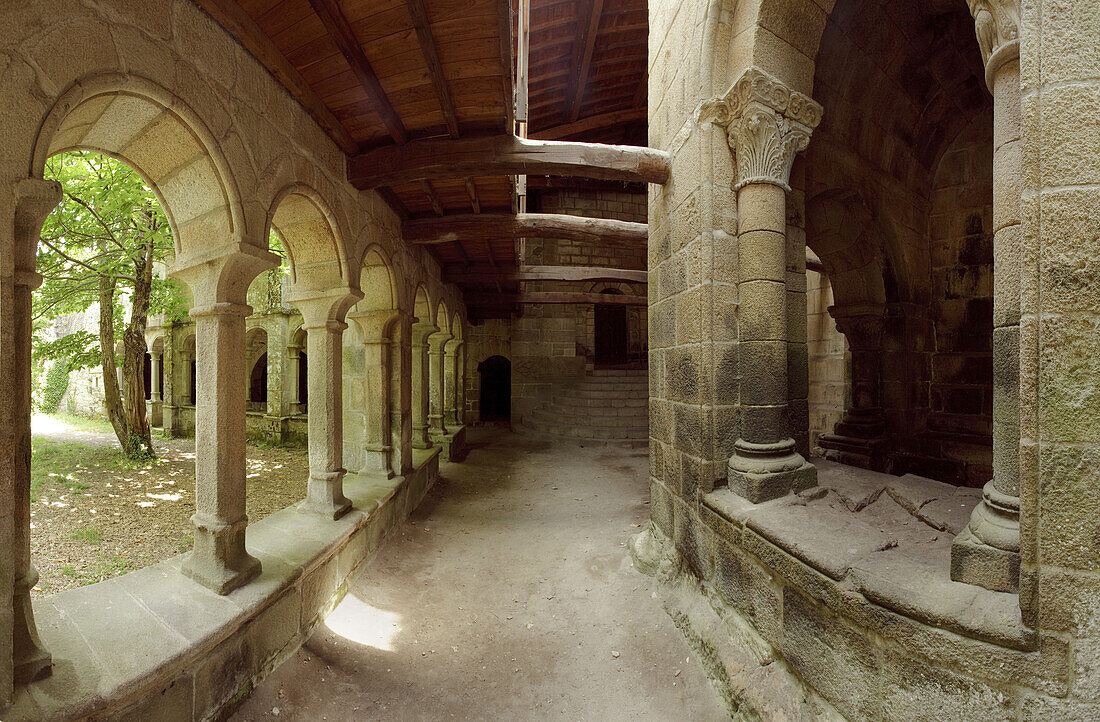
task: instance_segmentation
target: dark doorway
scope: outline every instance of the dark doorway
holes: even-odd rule
[[[267,356],[265,352],[257,360],[250,374],[249,401],[256,403],[267,403],[267,383],[268,379],[267,362]]]
[[[594,334],[595,338],[595,364],[604,366],[625,364],[628,359],[628,338],[626,306],[619,304],[602,304],[595,304]],[[607,295],[617,295],[621,292],[614,289],[606,289],[600,293]]]
[[[510,360],[498,355],[488,358],[477,367],[480,375],[480,419],[484,422],[510,422],[511,415]]]
[[[300,413],[306,412],[308,408],[308,361],[306,352],[302,351],[299,355],[298,374],[298,400],[300,404]]]
[[[190,404],[194,407],[197,403],[197,362],[193,359],[190,363],[190,385],[189,394]]]
[[[143,379],[146,401],[150,401],[152,397],[152,384],[151,361],[151,356],[147,351],[144,355],[143,364]]]

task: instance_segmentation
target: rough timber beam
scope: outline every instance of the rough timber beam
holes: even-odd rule
[[[568,215],[527,213],[515,214],[487,214],[483,213],[408,220],[402,224],[403,237],[409,243],[426,245],[466,240],[487,242],[520,238],[550,238],[593,244],[624,244],[645,247],[648,239],[648,228],[646,224]]]
[[[582,13],[578,19],[581,31],[576,38],[575,50],[571,66],[576,68],[572,86],[573,92],[568,101],[567,115],[570,122],[574,122],[578,119],[585,92],[588,82],[589,70],[603,10],[603,0],[589,0],[586,7],[586,13]]]
[[[366,57],[361,45],[350,24],[344,15],[337,0],[308,0],[351,68],[354,75],[370,99],[372,106],[381,118],[391,137],[397,144],[404,144],[407,140],[407,133],[402,121],[389,100],[378,78]]]
[[[416,141],[400,146],[385,146],[351,157],[348,166],[348,179],[356,187],[363,190],[421,180],[508,175],[550,175],[665,184],[670,176],[670,159],[666,152],[644,147],[524,139],[506,134],[497,136],[452,140],[432,140]]]
[[[505,293],[464,293],[463,298],[468,307],[486,307],[537,304],[603,304],[633,306],[648,306],[648,298],[644,296],[574,292],[507,292]]]
[[[358,145],[342,124],[331,112],[302,76],[248,14],[233,0],[195,0],[196,4],[205,11],[234,37],[277,79],[283,84],[329,136],[347,153],[356,152]]]
[[[495,267],[489,264],[449,265],[443,269],[443,279],[445,283],[493,283],[499,281],[513,282],[524,281],[559,281],[566,282],[589,281],[619,281],[643,284],[647,283],[648,271],[642,270],[579,266],[545,266]]]

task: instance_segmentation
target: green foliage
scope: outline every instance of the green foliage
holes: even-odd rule
[[[68,389],[70,368],[68,359],[63,357],[57,359],[48,370],[39,400],[38,410],[44,413],[53,414],[57,412],[63,397]]]
[[[84,527],[73,532],[71,536],[73,540],[83,541],[90,545],[97,545],[102,542],[103,536],[101,531],[93,527]]]
[[[61,202],[47,218],[42,231],[35,267],[45,280],[33,297],[33,315],[39,332],[35,337],[35,353],[41,358],[70,358],[73,369],[99,365],[96,337],[84,330],[53,341],[42,337],[48,321],[70,314],[85,313],[98,301],[101,278],[114,285],[116,343],[124,330],[122,299],[132,293],[137,279],[136,270],[144,260],[147,242],[152,242],[154,263],[166,263],[174,249],[169,225],[154,193],[130,167],[115,159],[87,151],[72,151],[56,155],[47,162],[46,178],[58,180],[65,191]],[[175,317],[186,313],[186,298],[178,282],[157,278],[154,272],[150,311]]]

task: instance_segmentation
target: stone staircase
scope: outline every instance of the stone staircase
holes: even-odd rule
[[[517,430],[527,435],[570,441],[591,445],[612,445],[639,448],[648,445],[648,371],[644,368],[590,369],[584,379],[555,391],[553,398],[522,418]]]

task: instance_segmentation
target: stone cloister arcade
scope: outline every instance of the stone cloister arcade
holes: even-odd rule
[[[0,701],[15,719],[152,718],[155,709],[198,720],[222,713],[299,646],[346,590],[347,581],[434,484],[442,458],[459,459],[481,368],[507,368],[514,421],[562,388],[593,380],[575,328],[552,309],[611,301],[648,309],[649,524],[629,544],[634,565],[649,576],[732,716],[796,719],[1095,719],[1100,713],[1100,546],[1097,535],[1100,374],[1095,266],[1100,197],[1100,9],[1095,0],[746,0],[652,1],[628,31],[629,2],[541,3],[525,29],[527,3],[475,1],[476,12],[430,0],[365,7],[342,1],[42,0],[0,10],[0,381],[10,394],[0,413],[0,591]],[[153,420],[195,436],[195,547],[185,556],[33,605],[30,539],[30,306],[38,232],[61,190],[42,176],[46,158],[75,147],[112,155],[134,167],[161,199],[177,246],[169,274],[185,283],[193,299],[189,324],[150,330]],[[309,452],[308,494],[302,503],[250,526],[245,514],[245,442],[250,427],[281,439],[304,430]],[[850,368],[834,427],[812,427],[815,356],[807,331],[807,268],[829,282],[828,316],[843,339]],[[626,215],[643,188],[649,223],[534,210],[555,194],[593,194]],[[618,87],[617,58],[600,65],[601,33],[634,32],[631,76]],[[277,306],[261,309],[265,274],[282,260],[267,248],[271,232],[283,242],[289,268]],[[570,244],[598,249],[584,262],[535,265]],[[125,663],[103,660],[136,630],[144,633]],[[554,283],[645,290],[646,295],[588,293]],[[538,17],[559,37],[539,54]],[[565,112],[540,125],[536,114],[564,98]],[[641,245],[644,269],[626,266]],[[267,386],[250,402],[253,376]]]

